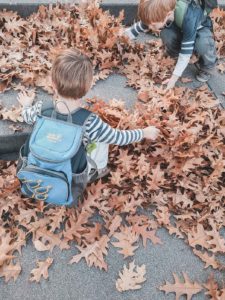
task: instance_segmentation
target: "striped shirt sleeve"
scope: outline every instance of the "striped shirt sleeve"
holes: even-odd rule
[[[90,142],[99,142],[107,144],[113,144],[122,146],[141,141],[143,138],[143,130],[139,129],[135,130],[118,130],[113,128],[106,123],[101,120],[97,115],[93,114],[88,121],[87,120],[85,134]]]
[[[143,32],[147,32],[149,31],[149,27],[146,25],[141,21],[134,23],[132,26],[125,31],[125,34],[132,39],[138,38],[137,37],[138,35]]]
[[[31,125],[35,123],[37,116],[37,115],[41,113],[42,105],[43,105],[43,101],[38,101],[32,106],[28,106],[23,108],[22,112],[22,116],[24,120],[26,123]]]

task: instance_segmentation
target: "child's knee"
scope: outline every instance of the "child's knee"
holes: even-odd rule
[[[172,46],[172,40],[174,40],[174,36],[173,38],[174,33],[170,30],[168,28],[164,28],[164,30],[163,28],[160,34],[160,38],[162,39],[163,44],[167,47],[171,48]]]
[[[165,28],[161,31],[160,36],[168,54],[173,57],[174,57],[178,56],[180,49],[180,44],[178,40],[178,38],[176,32],[175,32],[169,28]]]
[[[215,42],[211,33],[203,32],[203,33],[199,35],[199,36],[196,40],[195,47],[196,51],[199,56],[206,56],[216,60],[216,49]]]

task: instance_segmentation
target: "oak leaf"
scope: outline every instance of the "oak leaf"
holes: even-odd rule
[[[189,278],[187,274],[183,272],[184,282],[182,282],[176,274],[173,274],[174,278],[174,283],[170,284],[172,283],[166,282],[166,284],[165,285],[160,287],[159,289],[167,294],[170,293],[175,293],[176,295],[176,300],[180,300],[180,296],[185,295],[187,296],[187,300],[191,300],[193,295],[197,294],[202,291],[203,288],[202,287],[199,283],[196,282],[192,283]]]
[[[84,257],[86,261],[88,266],[90,267],[94,266],[99,268],[102,269],[107,270],[107,265],[104,259],[104,255],[106,255],[108,251],[108,249],[107,251],[109,239],[107,235],[103,235],[99,241],[96,241],[92,244],[88,245],[85,247],[76,246],[80,253],[76,255],[70,260],[69,264],[78,263]]]
[[[194,249],[193,250],[194,254],[196,255],[205,263],[205,267],[203,268],[207,268],[211,266],[214,269],[221,269],[222,267],[221,263],[217,260],[216,261],[216,257],[213,255],[210,256],[207,252],[202,252],[198,250]]]
[[[121,250],[117,251],[120,253],[126,258],[134,255],[134,251],[139,247],[132,244],[135,244],[138,240],[138,235],[136,234],[132,231],[132,227],[124,227],[124,226],[120,228],[120,232],[116,232],[113,237],[117,239],[119,241],[115,242],[111,242],[113,246],[114,246],[117,248],[121,248]]]
[[[208,249],[209,245],[208,244],[209,237],[206,232],[202,224],[197,224],[197,225],[196,229],[194,229],[190,232],[188,232],[188,242],[190,246],[194,248],[197,245],[202,246],[204,248]]]
[[[212,230],[208,232],[207,233],[207,234],[211,239],[207,241],[210,246],[210,251],[212,251],[214,253],[225,253],[225,239],[221,236],[216,228],[216,225],[211,223],[212,227]]]
[[[136,234],[140,235],[142,237],[143,243],[143,245],[146,249],[147,243],[147,239],[151,240],[154,245],[158,244],[162,244],[162,241],[155,235],[156,231],[157,230],[148,230],[149,225],[142,225],[135,224],[132,228]]]
[[[13,279],[15,282],[21,272],[21,265],[19,263],[13,264],[15,263],[11,262],[8,264],[4,264],[1,266],[0,267],[0,277],[4,277],[6,283],[11,279]]]
[[[221,300],[225,299],[221,297],[221,292],[219,291],[219,287],[217,281],[216,283],[214,277],[211,273],[211,276],[209,276],[207,283],[203,285],[208,291],[204,294],[211,297],[210,298],[210,299],[217,300]]]
[[[137,290],[142,288],[141,284],[145,282],[146,280],[145,276],[146,272],[146,268],[145,265],[140,266],[136,266],[135,263],[135,261],[134,261],[130,263],[128,267],[125,264],[123,269],[120,273],[119,271],[119,277],[116,282],[116,287],[119,292],[122,292],[130,290]]]
[[[48,258],[44,261],[37,261],[37,268],[32,270],[31,273],[31,277],[30,275],[29,281],[34,282],[34,281],[39,282],[40,282],[41,278],[47,279],[49,277],[48,270],[51,265],[52,265],[53,261],[53,259],[52,258]]]
[[[12,253],[15,249],[15,247],[13,243],[12,242],[12,237],[11,239],[10,234],[6,234],[8,235],[1,236],[0,239],[0,266],[1,266],[6,262],[14,258],[15,256],[12,255]]]
[[[151,173],[153,173],[149,175],[149,177],[148,181],[147,181],[149,185],[149,189],[152,190],[158,190],[164,184],[165,180],[164,175],[164,171],[161,170],[160,165],[157,165],[157,167],[153,169],[151,169]]]

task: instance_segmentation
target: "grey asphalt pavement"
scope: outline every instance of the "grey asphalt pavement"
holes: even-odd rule
[[[134,258],[137,265],[146,264],[146,281],[143,285],[143,288],[137,291],[132,291],[120,293],[116,290],[115,283],[119,272],[125,263],[127,264],[134,259],[131,258],[124,260],[121,254],[118,254],[116,249],[111,245],[109,250],[109,254],[106,260],[108,264],[108,272],[101,271],[96,269],[87,267],[86,263],[82,261],[78,264],[67,265],[72,256],[77,253],[73,245],[70,250],[61,252],[59,249],[54,250],[52,254],[35,252],[30,241],[27,246],[23,251],[23,256],[20,260],[22,263],[23,270],[17,281],[4,284],[0,279],[0,300],[42,300],[46,299],[51,300],[112,300],[174,300],[176,295],[172,294],[166,295],[157,288],[165,283],[165,281],[174,282],[172,273],[177,273],[182,279],[182,272],[185,271],[192,280],[201,282],[206,281],[212,271],[211,269],[204,270],[204,265],[198,258],[194,256],[190,248],[183,241],[169,235],[165,229],[160,229],[157,234],[161,239],[164,245],[155,246],[149,242],[146,249],[141,245],[135,254]],[[53,265],[49,268],[49,281],[42,280],[40,284],[28,282],[30,271],[36,267],[36,260],[44,260],[49,257],[54,259]],[[224,278],[224,274],[215,271],[215,278],[221,283]],[[204,293],[199,293],[191,299],[195,300],[206,300]],[[185,296],[179,299],[184,300]]]
[[[115,287],[115,282],[124,263],[128,264],[132,259],[123,260],[121,256],[112,245],[109,248],[109,254],[106,259],[109,265],[108,272],[100,271],[96,269],[87,267],[86,263],[82,261],[78,264],[68,265],[69,260],[76,252],[74,245],[67,251],[60,252],[57,248],[52,254],[43,252],[37,252],[29,241],[27,246],[23,250],[23,256],[19,258],[22,263],[22,272],[17,281],[6,284],[0,278],[0,300],[41,300],[45,299],[54,300],[68,300],[72,299],[83,300],[175,300],[175,294],[166,295],[157,289],[161,285],[166,281],[173,282],[173,278],[172,273],[176,273],[180,276],[182,271],[187,273],[192,280],[204,282],[213,271],[209,268],[204,270],[204,265],[199,258],[194,255],[189,247],[184,242],[175,237],[171,237],[166,230],[160,229],[157,234],[161,239],[164,244],[155,246],[149,241],[145,250],[141,245],[134,255],[135,262],[139,265],[145,264],[147,272],[145,282],[142,289],[138,291],[119,293]],[[125,78],[115,74],[111,76],[108,80],[98,82],[87,97],[95,96],[108,100],[112,98],[121,99],[126,102],[127,107],[131,108],[136,100],[136,92],[130,88],[125,87],[126,82]],[[44,280],[39,284],[28,282],[29,275],[31,270],[36,267],[36,260],[45,260],[48,256],[54,258],[53,266],[49,270],[49,280]],[[216,73],[215,77],[210,80],[209,85],[216,95],[225,103],[225,99],[221,97],[221,92],[225,92],[225,75],[221,75]],[[185,76],[193,78],[193,82],[189,83],[190,87],[196,88],[200,85],[194,78],[196,70],[194,66],[190,66],[186,71]],[[16,92],[9,92],[0,96],[5,104],[10,105],[16,102]],[[222,285],[225,276],[224,272],[214,272],[216,280]],[[7,123],[0,121],[0,135],[7,131]],[[205,300],[206,296],[202,293],[193,297],[193,300]],[[50,96],[39,90],[38,98],[46,99]],[[140,40],[144,41],[143,35]],[[225,264],[225,258],[223,260]]]

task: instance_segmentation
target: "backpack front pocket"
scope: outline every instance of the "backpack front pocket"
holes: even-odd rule
[[[19,171],[17,175],[21,183],[21,190],[23,194],[34,199],[47,202],[48,203],[52,203],[58,205],[64,205],[68,201],[70,192],[69,185],[68,181],[64,173],[40,168],[32,165],[29,165]]]

